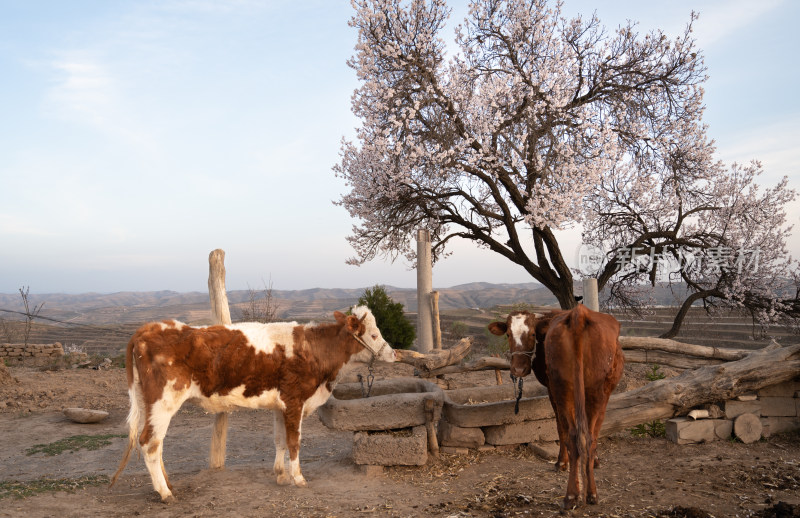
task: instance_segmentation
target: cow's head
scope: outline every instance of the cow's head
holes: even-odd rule
[[[499,336],[506,335],[508,340],[510,363],[510,373],[512,377],[521,378],[530,374],[536,347],[536,320],[544,315],[523,311],[516,311],[509,314],[505,322],[492,322],[487,326],[491,333]]]
[[[396,362],[395,352],[382,336],[374,317],[367,306],[358,306],[353,308],[350,315],[345,315],[337,311],[334,316],[338,322],[343,323],[346,331],[353,335],[362,346],[364,350],[354,355],[352,359],[357,361],[370,362],[374,360],[386,362]]]

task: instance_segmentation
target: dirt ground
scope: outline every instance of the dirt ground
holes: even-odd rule
[[[116,486],[98,485],[66,492],[48,492],[24,498],[9,496],[0,500],[0,516],[41,517],[116,516],[277,516],[318,517],[381,516],[490,517],[558,515],[567,475],[553,470],[553,464],[536,457],[526,446],[456,456],[446,454],[422,467],[390,467],[381,474],[367,473],[352,462],[352,433],[328,430],[314,414],[304,422],[300,462],[309,487],[278,486],[271,471],[274,454],[270,411],[240,411],[231,415],[226,470],[208,470],[208,452],[214,416],[187,404],[173,419],[165,443],[165,462],[178,502],[165,506],[151,486],[143,461],[134,456]],[[680,447],[664,439],[635,438],[626,433],[602,439],[599,446],[601,464],[596,473],[601,503],[571,512],[573,516],[637,517],[656,516],[675,517],[800,516],[800,439],[796,436],[778,436],[749,445],[728,441]],[[82,450],[49,456],[44,453],[25,454],[32,447],[77,435],[124,434],[128,402],[123,370],[74,369],[51,372],[27,368],[11,368],[12,382],[0,384],[0,498],[3,484],[49,479],[76,479],[87,476],[110,476],[116,470],[126,439],[116,436],[109,445],[93,451]],[[66,407],[96,408],[110,412],[109,419],[97,424],[74,424],[60,413]],[[495,383],[493,372],[448,377],[451,387]],[[622,385],[628,390],[642,384],[642,366],[630,366]],[[392,366],[377,371],[376,378],[412,374],[407,366]]]

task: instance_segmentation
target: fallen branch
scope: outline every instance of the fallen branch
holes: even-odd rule
[[[459,362],[469,353],[472,343],[472,337],[467,337],[462,339],[455,345],[449,349],[445,349],[435,350],[429,353],[425,354],[409,350],[396,349],[395,353],[397,361],[412,365],[426,374],[442,368]]]
[[[672,340],[652,337],[620,337],[619,341],[623,350],[654,350],[683,355],[727,361],[732,361],[742,359],[753,351],[752,350],[714,347],[683,343]]]

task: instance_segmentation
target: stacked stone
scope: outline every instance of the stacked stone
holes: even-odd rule
[[[12,364],[21,364],[25,365],[32,364],[38,364],[59,358],[65,354],[61,343],[56,342],[52,344],[0,344],[0,361],[5,360]]]
[[[549,443],[558,439],[553,410],[547,396],[532,397],[544,389],[540,386],[525,395],[519,404],[519,412],[515,412],[516,402],[513,398],[512,387],[508,385],[503,386],[462,389],[448,392],[443,412],[443,418],[440,422],[438,437],[442,452],[451,453],[465,453],[469,449],[484,450],[509,447],[527,443]],[[472,399],[478,403],[469,403]],[[466,402],[460,404],[456,400]]]
[[[323,424],[329,428],[339,430],[349,430],[354,432],[353,459],[357,465],[377,467],[399,465],[425,465],[428,459],[429,439],[429,424],[435,437],[434,423],[440,420],[444,396],[442,390],[431,382],[410,378],[375,381],[371,388],[371,396],[364,398],[361,384],[344,383],[337,386],[329,400],[317,410]],[[431,414],[426,413],[425,400],[432,400]]]
[[[724,402],[721,414],[718,419],[706,419],[694,420],[689,417],[682,417],[669,420],[666,425],[667,438],[678,444],[689,444],[729,439],[732,433],[745,442],[753,442],[763,437],[768,437],[774,434],[800,429],[800,378],[759,389],[756,393],[743,396]]]

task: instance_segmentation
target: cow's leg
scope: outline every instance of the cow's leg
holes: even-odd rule
[[[285,454],[287,449],[286,440],[286,433],[284,416],[281,410],[276,410],[273,412],[274,418],[274,438],[276,454],[273,469],[279,485],[286,485],[290,483],[290,479],[285,469]]]
[[[294,484],[299,487],[304,487],[308,484],[301,473],[299,456],[301,435],[302,413],[302,408],[287,408],[284,415],[286,439],[286,443],[289,453],[291,479]]]
[[[597,465],[597,446],[599,435],[604,419],[608,397],[600,397],[590,405],[587,405],[587,416],[591,438],[591,443],[588,454],[589,461],[587,467],[587,503],[592,504],[598,503],[598,497],[594,474],[594,470]]]
[[[564,509],[573,509],[581,504],[582,488],[582,478],[581,467],[583,463],[579,446],[580,440],[580,433],[575,416],[575,409],[571,398],[566,398],[565,403],[561,408],[565,411],[562,413],[567,439],[567,446],[570,463],[566,495],[563,501],[563,505]]]
[[[159,493],[163,502],[170,503],[174,500],[171,483],[169,483],[163,461],[163,443],[171,418],[174,412],[157,403],[148,407],[145,418],[145,425],[139,442],[144,454],[144,459],[155,491]]]
[[[569,466],[569,458],[567,448],[567,443],[568,445],[566,427],[562,417],[559,416],[558,410],[552,395],[548,390],[548,394],[555,416],[559,441],[559,453],[555,465],[556,471],[566,471]]]

